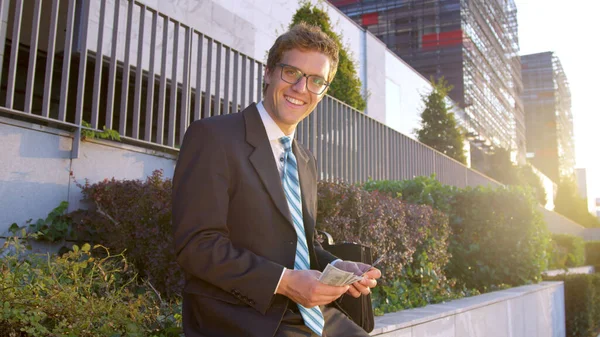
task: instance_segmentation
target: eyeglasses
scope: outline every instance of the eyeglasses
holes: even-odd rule
[[[320,95],[328,87],[330,83],[326,81],[323,77],[316,75],[308,75],[304,73],[299,69],[293,66],[281,63],[277,65],[282,67],[281,78],[284,81],[290,84],[297,84],[303,77],[307,77],[306,86],[307,90],[315,94]]]

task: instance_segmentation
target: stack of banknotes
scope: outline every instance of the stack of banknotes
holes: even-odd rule
[[[320,276],[319,281],[325,284],[329,285],[338,286],[349,285],[364,278],[363,275],[368,269],[363,271],[358,275],[354,273],[342,270],[330,264],[328,264]],[[372,266],[368,266],[369,268]]]

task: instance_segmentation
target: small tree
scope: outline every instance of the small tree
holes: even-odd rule
[[[361,94],[361,81],[357,75],[355,65],[348,52],[342,44],[342,36],[334,32],[331,26],[329,15],[321,8],[314,5],[307,1],[300,1],[301,6],[295,13],[289,26],[290,28],[295,25],[301,22],[320,27],[322,31],[332,38],[336,42],[340,48],[339,55],[339,61],[337,73],[328,90],[328,94],[353,107],[363,112],[366,107],[366,100]]]
[[[416,131],[417,137],[419,141],[435,149],[464,164],[466,160],[463,148],[464,136],[458,127],[453,113],[448,111],[445,99],[448,93],[453,87],[447,83],[447,82],[442,76],[436,84],[432,77],[431,82],[434,90],[428,95],[421,95],[426,108],[421,114],[421,128]]]
[[[585,227],[600,227],[600,221],[588,211],[587,203],[585,199],[579,196],[577,189],[577,186],[573,177],[565,176],[567,177],[562,177],[559,183],[555,200],[555,206],[554,211],[561,214]]]

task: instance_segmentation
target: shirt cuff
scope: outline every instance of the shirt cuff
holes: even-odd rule
[[[277,291],[280,283],[282,279],[285,272],[286,268],[284,267],[279,280],[277,284],[275,289],[274,294],[277,294]]]
[[[339,262],[337,261],[342,261],[342,259],[337,259],[333,261],[329,264],[333,265],[331,266],[335,266],[335,263]]]

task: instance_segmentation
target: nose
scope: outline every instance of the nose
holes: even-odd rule
[[[298,82],[292,86],[292,89],[297,92],[301,93],[306,91],[307,89],[307,78],[304,76],[302,76]]]

